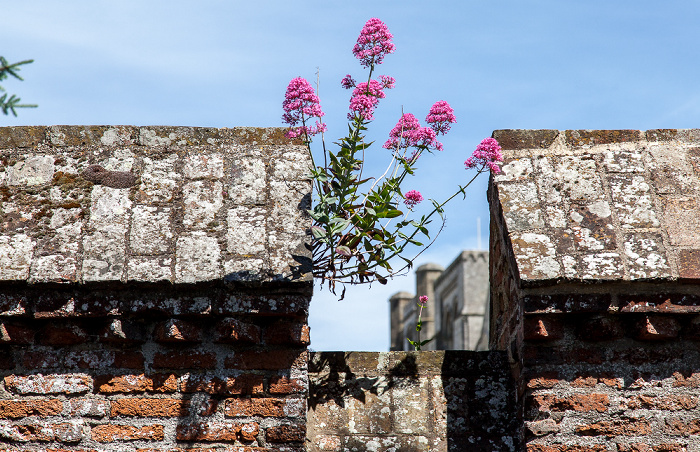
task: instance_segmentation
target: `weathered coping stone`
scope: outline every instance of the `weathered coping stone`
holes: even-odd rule
[[[700,275],[700,129],[684,130],[567,130],[496,130],[493,135],[502,144],[505,159],[502,173],[493,178],[489,196],[492,206],[499,209],[505,222],[506,234],[512,247],[519,280],[524,287],[558,284],[567,281],[679,281],[698,282]]]
[[[284,129],[103,126],[0,127],[0,281],[37,283],[156,282],[187,284],[221,280],[252,283],[271,281],[311,281],[311,272],[307,233],[311,186],[306,174],[310,159],[304,147],[283,137]]]

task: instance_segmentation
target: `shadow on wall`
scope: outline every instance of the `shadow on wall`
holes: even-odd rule
[[[444,351],[375,353],[367,352],[324,352],[311,354],[309,368],[310,392],[307,422],[307,446],[309,451],[342,450],[357,452],[394,449],[403,452],[482,450],[518,450],[519,425],[517,418],[514,389],[505,354],[500,352]]]

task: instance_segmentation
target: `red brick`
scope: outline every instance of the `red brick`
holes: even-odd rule
[[[671,418],[667,417],[664,419],[666,424],[664,431],[673,435],[695,435],[700,434],[700,419],[692,419],[689,421],[679,418]]]
[[[274,443],[303,442],[305,441],[306,431],[306,427],[297,425],[283,425],[279,426],[271,427],[266,430],[266,441]]]
[[[292,379],[285,376],[276,376],[270,378],[269,391],[272,394],[288,394],[301,393],[305,392],[306,388],[305,382],[301,379],[296,378]]]
[[[654,446],[643,443],[639,443],[625,444],[620,443],[618,446],[618,452],[684,452],[687,450],[685,446],[681,444],[669,444],[671,443],[655,445]]]
[[[524,339],[530,341],[550,341],[558,339],[563,336],[563,328],[558,320],[551,317],[539,316],[528,316],[524,318],[523,331],[524,329]]]
[[[259,425],[256,423],[248,423],[242,425],[240,431],[241,441],[248,442],[256,440],[256,438],[259,432]]]
[[[648,409],[669,411],[688,410],[695,409],[698,405],[698,397],[686,395],[652,396],[646,395],[640,395],[630,398],[627,404],[628,408],[633,409]]]
[[[219,400],[211,398],[210,399],[197,401],[194,405],[197,411],[200,416],[210,416],[215,414],[218,408]]]
[[[610,403],[608,395],[604,394],[572,394],[565,397],[561,397],[553,394],[540,394],[532,396],[539,411],[565,411],[569,410],[580,411],[591,411],[606,412]]]
[[[44,417],[60,414],[63,410],[63,402],[57,399],[49,399],[47,400],[0,400],[0,418],[5,419],[17,419],[35,415]]]
[[[619,377],[613,377],[601,376],[599,379],[600,382],[607,386],[612,388],[621,389],[624,385],[623,378]]]
[[[40,343],[45,345],[60,346],[65,346],[79,344],[86,342],[88,337],[86,332],[81,328],[75,325],[59,325],[49,324],[37,335]]]
[[[636,338],[642,340],[663,340],[672,339],[678,336],[680,328],[677,320],[673,318],[660,316],[647,316],[636,323]]]
[[[260,327],[254,324],[231,318],[228,318],[223,320],[217,325],[216,332],[215,342],[224,343],[244,343],[257,344],[261,342],[261,331]]]
[[[32,344],[34,341],[35,329],[11,324],[7,322],[2,322],[0,325],[0,344],[15,345],[23,345]]]
[[[244,425],[247,425],[246,429],[259,428],[257,423],[218,422],[212,421],[178,425],[176,431],[176,439],[180,441],[196,441],[219,442],[235,442],[237,439]]]
[[[268,350],[264,351],[256,350],[252,350],[236,351],[232,357],[230,356],[225,359],[225,367],[231,369],[251,370],[255,369],[264,370],[277,370],[293,368],[305,368],[307,364],[307,354],[305,350],[291,349],[293,350],[284,349],[282,350]]]
[[[532,377],[528,380],[527,385],[528,388],[537,389],[551,388],[560,383],[559,374],[556,372],[546,372],[540,374],[536,377]]]
[[[224,412],[227,417],[240,417],[255,416],[270,417],[301,416],[303,413],[303,401],[299,399],[265,398],[255,398],[253,399],[247,398],[245,399],[227,399],[225,405]]]
[[[222,449],[218,447],[194,447],[180,448],[177,447],[173,448],[148,448],[136,449],[136,452],[270,452],[269,449],[254,447],[238,447]]]
[[[673,374],[674,378],[673,387],[683,387],[696,388],[700,387],[700,373],[693,373],[688,377],[684,377],[680,372],[676,372]]]
[[[154,331],[154,341],[162,343],[192,343],[201,342],[201,338],[202,334],[201,329],[198,325],[178,319],[170,319],[157,325]]]
[[[21,442],[34,441],[42,442],[55,441],[66,443],[78,443],[82,438],[82,432],[83,426],[82,422],[73,422],[49,424],[45,422],[36,422],[34,423],[28,423],[9,425],[0,432],[0,437],[8,440]]]
[[[147,377],[143,374],[138,375],[104,375],[95,377],[95,387],[98,392],[109,394],[118,393],[150,392],[163,393],[171,393],[177,391],[178,384],[176,376],[172,374],[155,374]]]
[[[151,417],[182,417],[189,415],[189,401],[176,399],[148,398],[123,398],[111,401],[111,416],[128,416]]]
[[[216,367],[216,355],[213,353],[197,351],[176,351],[178,352],[156,353],[153,360],[153,367],[158,368],[187,369],[212,369]]]
[[[21,376],[11,375],[4,378],[5,386],[6,390],[14,393],[23,394],[77,394],[87,392],[92,388],[92,380],[89,376],[80,374],[50,375],[39,375]]]
[[[609,437],[618,436],[639,436],[651,434],[651,427],[649,423],[646,419],[633,419],[617,420],[610,421],[603,421],[585,425],[577,426],[575,430],[577,434],[589,436],[605,436]]]
[[[92,438],[95,441],[104,443],[118,441],[152,440],[159,441],[164,440],[164,426],[157,424],[148,425],[139,427],[129,425],[109,424],[101,424],[93,427],[91,432]]]
[[[137,369],[143,369],[145,361],[143,355],[139,352],[115,352],[114,361],[114,368]]]
[[[163,449],[157,448],[148,448],[136,449],[136,452],[223,452],[222,449],[213,447],[211,448],[179,448],[164,448]],[[232,452],[234,451],[227,450],[224,452]]]
[[[574,387],[593,387],[597,385],[598,381],[598,379],[594,377],[588,377],[578,376],[575,380],[571,382],[571,386]]]
[[[306,346],[310,344],[310,330],[308,325],[304,323],[293,323],[286,321],[279,321],[270,325],[265,329],[264,342],[268,344],[282,345],[287,344]]]
[[[229,395],[250,395],[261,394],[263,391],[263,375],[245,374],[235,377],[230,377],[225,380],[216,376],[200,375],[195,375],[191,374],[184,377],[182,381],[182,389],[183,393],[203,392],[210,394]]]

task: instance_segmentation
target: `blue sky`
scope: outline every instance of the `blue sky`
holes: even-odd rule
[[[381,103],[368,136],[378,142],[368,156],[368,167],[376,173],[386,164],[387,153],[380,147],[403,110],[423,119],[433,102],[444,99],[454,107],[458,122],[444,139],[444,152],[422,157],[418,173],[404,188],[420,190],[425,197],[444,198],[469,177],[462,164],[480,140],[497,128],[609,129],[700,128],[700,1],[440,1],[255,1],[81,1],[25,0],[3,4],[0,54],[11,61],[33,58],[37,61],[21,71],[26,82],[5,81],[4,88],[40,108],[20,111],[19,118],[0,116],[0,125],[109,124],[207,126],[212,127],[281,126],[281,104],[288,81],[297,75],[313,80],[318,67],[320,74],[320,95],[329,128],[328,144],[344,133],[349,93],[338,86],[341,78],[348,73],[361,80],[366,74],[350,52],[362,26],[371,16],[381,18],[395,35],[396,53],[387,57],[377,73],[396,77],[396,86]],[[352,288],[341,303],[325,292],[316,293],[311,308],[312,348],[318,350],[388,350],[388,296],[399,290],[412,290],[413,278],[403,277],[383,286]],[[477,248],[476,218],[481,217],[483,248],[488,240],[488,208],[485,194],[486,176],[471,186],[467,200],[456,199],[447,208],[447,227],[434,246],[418,259],[417,265],[430,261],[447,266],[461,249]]]

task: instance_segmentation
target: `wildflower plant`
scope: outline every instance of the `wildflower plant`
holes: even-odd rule
[[[310,174],[315,190],[315,201],[309,213],[313,221],[310,231],[312,235],[313,275],[335,293],[337,285],[350,284],[378,282],[385,285],[387,279],[410,269],[415,258],[432,244],[444,225],[443,206],[458,194],[466,195],[465,189],[483,171],[499,172],[500,148],[497,143],[485,140],[464,165],[477,171],[468,183],[461,187],[446,201],[440,202],[430,199],[433,209],[425,215],[413,217],[414,209],[424,198],[415,188],[403,192],[403,185],[416,170],[419,157],[425,152],[441,151],[444,147],[438,140],[457,120],[448,102],[438,101],[430,109],[423,127],[412,113],[402,113],[383,146],[387,153],[388,164],[383,174],[375,177],[364,174],[364,153],[372,143],[365,140],[365,132],[381,99],[386,98],[386,91],[394,88],[396,81],[392,76],[383,75],[373,78],[376,69],[388,54],[394,53],[393,36],[381,20],[373,18],[365,24],[353,49],[354,55],[368,71],[367,80],[358,83],[349,73],[340,81],[341,87],[351,91],[348,114],[348,135],[338,140],[336,151],[328,151],[323,135],[327,126],[320,120],[324,116],[319,99],[310,83],[301,77],[293,78],[288,87],[283,104],[283,121],[290,126],[287,137],[302,139],[313,158]],[[312,136],[321,135],[323,162],[315,160],[311,147]],[[443,222],[432,239],[428,228],[436,213]],[[407,255],[413,246],[420,250],[414,255]],[[397,269],[391,265],[398,259],[402,265]]]
[[[425,295],[421,295],[417,304],[419,308],[418,318],[416,323],[417,339],[418,340],[414,341],[407,337],[408,342],[413,346],[415,351],[420,351],[423,345],[425,345],[430,342],[433,338],[422,341],[420,339],[420,333],[422,329],[422,310],[427,307],[428,297]]]

